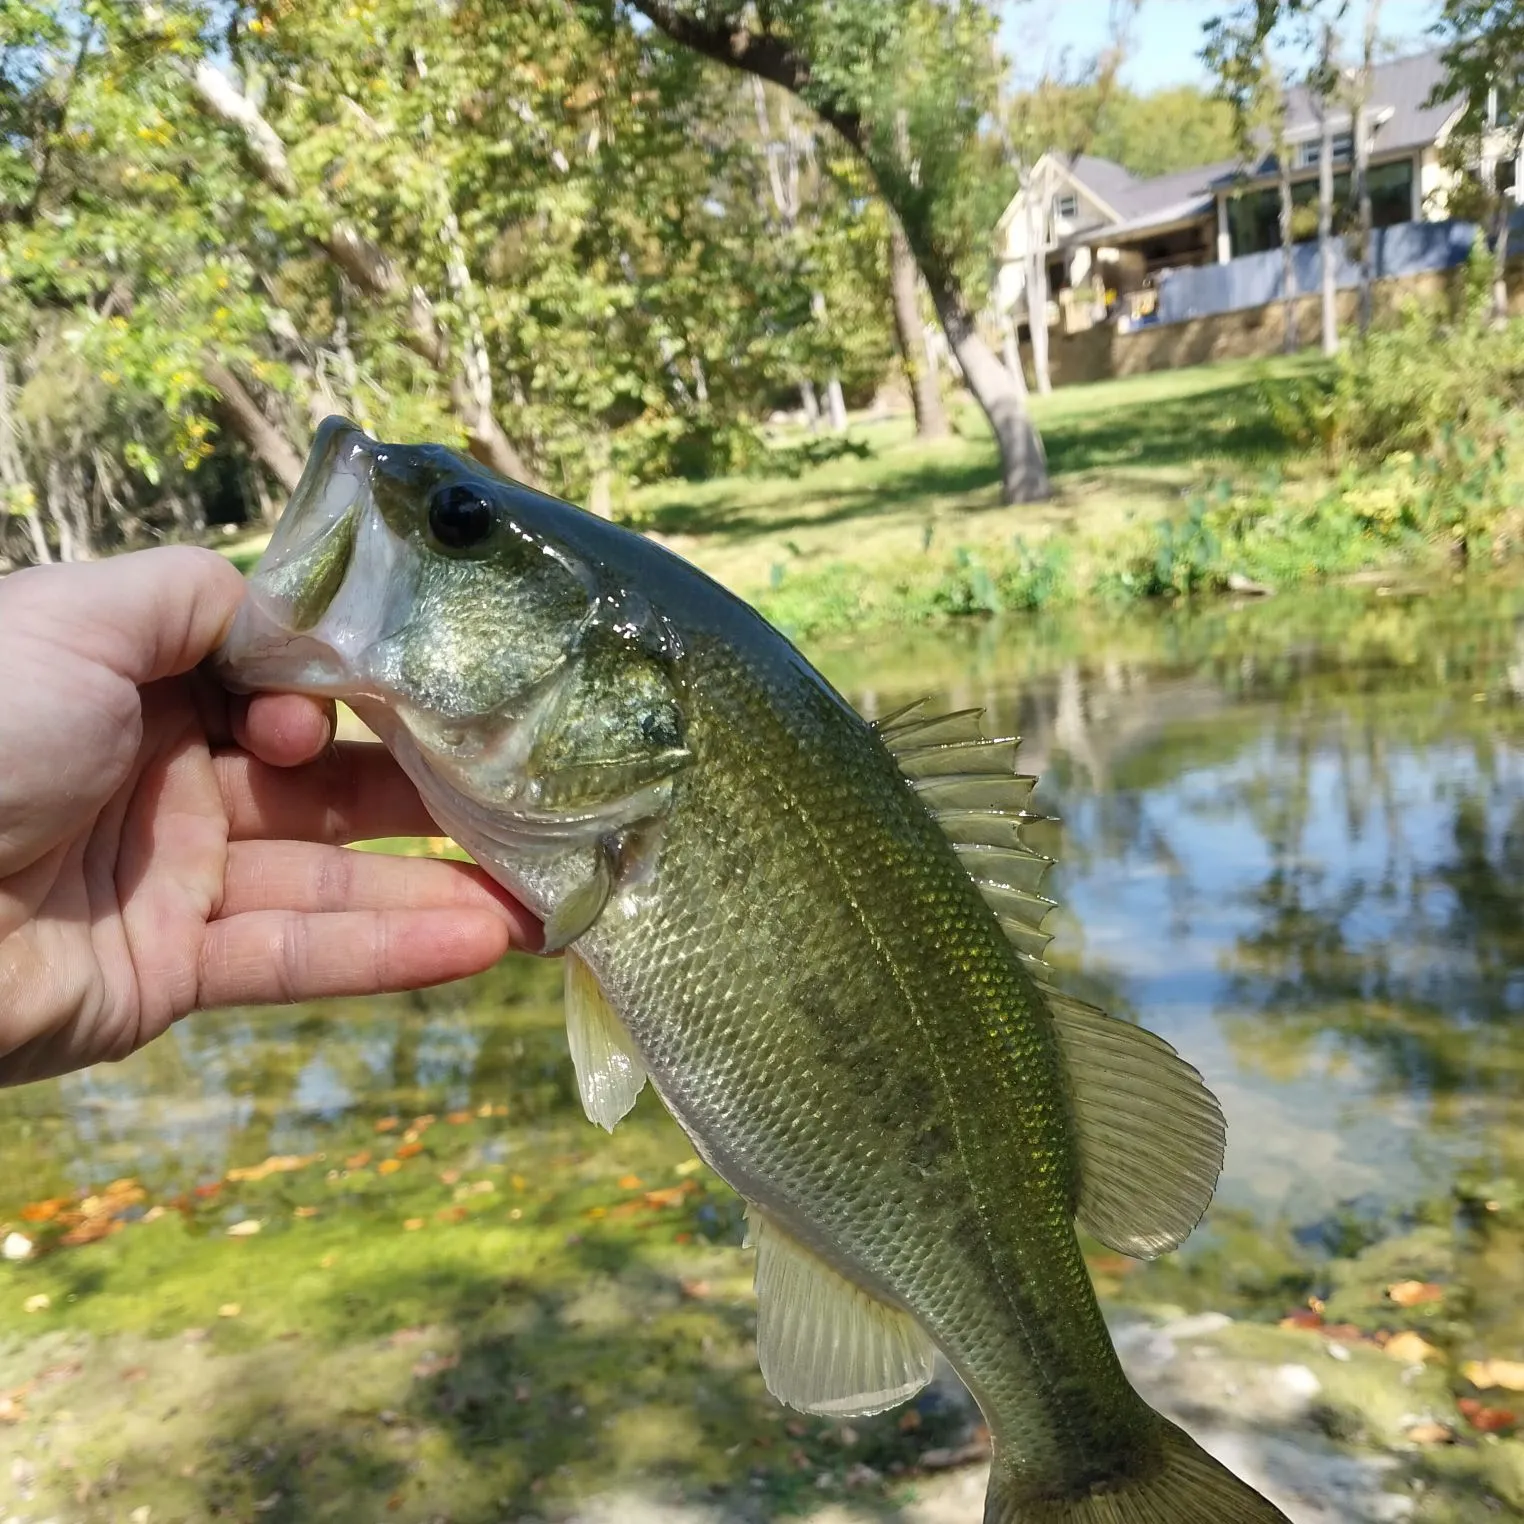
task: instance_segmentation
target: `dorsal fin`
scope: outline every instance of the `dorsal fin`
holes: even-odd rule
[[[1051,861],[1023,840],[1023,826],[1042,818],[1026,810],[1037,778],[1016,772],[1017,737],[985,738],[982,727],[982,709],[964,709],[944,715],[926,715],[923,701],[894,711],[873,725],[880,738],[948,838],[1024,961],[1038,967],[1050,937],[1040,928],[1053,903],[1037,894]]]
[[[1050,937],[1041,927],[1055,903],[1038,892],[1052,861],[1023,840],[1022,829],[1040,817],[1026,810],[1037,779],[1016,773],[1016,738],[984,738],[978,709],[937,716],[915,703],[874,725],[882,741],[946,835],[1029,972],[1051,1015],[1071,1087],[1080,1179],[1076,1212],[1080,1225],[1111,1248],[1138,1257],[1151,1257],[1177,1245],[1191,1231],[1209,1203],[1222,1162],[1225,1131],[1220,1107],[1199,1074],[1159,1037],[1064,994],[1050,983],[1043,955]]]

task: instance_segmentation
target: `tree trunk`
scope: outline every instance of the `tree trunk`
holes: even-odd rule
[[[1035,387],[1041,396],[1051,393],[1049,362],[1048,299],[1047,276],[1041,211],[1033,205],[1029,194],[1027,211],[1026,298]]]
[[[1369,331],[1373,313],[1374,251],[1373,210],[1369,185],[1369,105],[1382,0],[1368,0],[1364,25],[1362,59],[1354,121],[1354,176],[1353,189],[1358,209],[1360,247],[1358,320],[1361,336]]]
[[[213,356],[207,354],[202,361],[202,375],[218,395],[218,410],[227,425],[257,459],[278,480],[288,493],[294,491],[303,471],[302,458],[284,434],[269,421],[232,371]]]
[[[821,411],[815,386],[811,380],[803,379],[799,385],[802,410],[811,433],[818,432],[821,419]]]
[[[1335,252],[1333,237],[1333,175],[1331,122],[1325,102],[1321,117],[1321,142],[1319,160],[1319,240],[1321,287],[1321,333],[1322,351],[1325,356],[1336,354],[1338,347],[1337,298]]]
[[[1027,411],[1024,385],[1017,383],[978,334],[962,298],[940,283],[932,285],[932,297],[966,383],[991,423],[1001,455],[1003,503],[1043,502],[1052,494],[1042,443]]]
[[[833,374],[829,379],[827,389],[828,416],[831,430],[838,433],[846,432],[849,425],[848,415],[841,383],[839,377]]]
[[[1018,333],[1014,320],[1010,314],[1006,312],[1003,316],[1003,361],[1013,379],[1025,387],[1025,377],[1020,354]]]
[[[1279,163],[1279,228],[1282,258],[1282,286],[1284,321],[1283,349],[1286,354],[1294,354],[1299,347],[1298,316],[1293,227],[1293,207],[1290,168],[1286,147],[1283,143],[1277,155]]]
[[[926,356],[918,290],[918,269],[908,243],[897,219],[890,211],[891,284],[896,328],[906,379],[911,391],[919,438],[929,440],[945,438],[948,433],[947,420],[936,378]]]
[[[1510,226],[1510,210],[1506,196],[1499,195],[1495,217],[1493,296],[1493,323],[1499,327],[1509,321],[1509,306],[1506,275]]]

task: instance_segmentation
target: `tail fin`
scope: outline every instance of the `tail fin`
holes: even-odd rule
[[[1285,1515],[1204,1451],[1181,1430],[1161,1419],[1159,1462],[1148,1476],[1098,1486],[1084,1495],[1068,1498],[1032,1498],[1030,1479],[1002,1476],[997,1453],[986,1499],[984,1524],[1290,1524]]]

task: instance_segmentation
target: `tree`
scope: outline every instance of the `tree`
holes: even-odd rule
[[[1509,187],[1500,184],[1499,165],[1517,166],[1524,141],[1524,9],[1510,0],[1444,0],[1440,15],[1431,30],[1440,41],[1443,75],[1428,104],[1454,101],[1461,112],[1446,144],[1448,166],[1457,173],[1473,173],[1480,189],[1493,255],[1493,319],[1501,324],[1509,317],[1506,271],[1509,243],[1509,218],[1515,202]]]
[[[918,437],[933,440],[947,437],[948,425],[936,370],[927,349],[926,332],[921,313],[919,271],[901,225],[891,211],[889,221],[891,295],[903,370],[910,388]]]
[[[1225,101],[1190,84],[1142,94],[1114,84],[1107,99],[1097,110],[1089,152],[1119,163],[1138,178],[1150,178],[1234,157],[1238,147],[1232,110]]]
[[[1298,349],[1298,335],[1290,149],[1287,140],[1287,85],[1272,55],[1269,34],[1280,14],[1277,6],[1262,0],[1207,22],[1201,56],[1215,78],[1217,94],[1230,109],[1241,154],[1248,163],[1261,162],[1267,142],[1277,168],[1280,246],[1282,255],[1283,345],[1288,355]]]
[[[1337,251],[1334,240],[1334,180],[1332,112],[1338,98],[1341,77],[1337,59],[1337,37],[1332,22],[1325,20],[1320,29],[1320,44],[1316,63],[1307,80],[1320,130],[1318,169],[1318,235],[1321,295],[1321,345],[1324,356],[1331,356],[1337,352],[1339,344],[1337,309]]]
[[[634,7],[673,40],[729,67],[757,74],[799,96],[864,159],[881,193],[899,220],[970,390],[987,415],[1000,448],[1005,502],[1044,500],[1051,492],[1041,442],[1016,383],[979,334],[968,290],[976,273],[988,280],[988,243],[994,220],[991,171],[997,159],[981,129],[995,99],[992,15],[975,0],[859,0],[829,4],[822,0],[784,0],[759,10],[745,0],[630,0]]]
[[[1358,322],[1361,336],[1368,333],[1372,319],[1374,271],[1373,209],[1369,183],[1369,165],[1371,142],[1369,111],[1375,53],[1379,38],[1379,24],[1382,0],[1367,0],[1360,67],[1354,76],[1352,101],[1354,174],[1352,191],[1358,214],[1359,260],[1359,293]]]

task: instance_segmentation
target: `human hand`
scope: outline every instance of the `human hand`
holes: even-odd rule
[[[214,551],[160,548],[93,564],[35,568],[0,581],[0,1086],[126,1057],[195,1009],[417,988],[482,971],[512,946],[538,947],[538,923],[480,872],[466,865],[349,851],[341,843],[381,836],[438,833],[412,786],[380,745],[332,743],[332,709],[296,695],[235,699],[195,668],[223,639],[243,594],[242,577]]]

